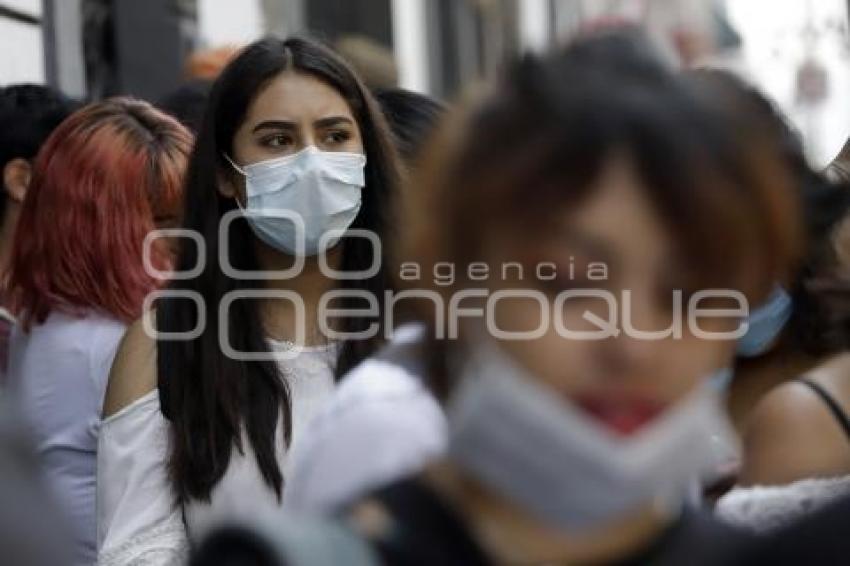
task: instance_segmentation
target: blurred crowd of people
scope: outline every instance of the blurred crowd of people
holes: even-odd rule
[[[355,61],[308,37],[270,38],[193,62],[203,73],[159,102],[114,98],[83,105],[41,85],[12,85],[0,88],[0,271],[3,281],[0,317],[0,546],[9,565],[257,565],[842,564],[850,552],[850,383],[850,159],[845,151],[823,172],[809,166],[800,137],[760,91],[726,70],[672,67],[637,28],[609,26],[587,32],[560,49],[517,59],[494,81],[452,104],[362,78]]]

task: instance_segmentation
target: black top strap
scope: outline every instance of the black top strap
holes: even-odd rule
[[[850,441],[850,418],[844,411],[839,404],[829,392],[821,385],[807,378],[799,378],[797,381],[808,386],[813,391],[823,400],[832,414],[844,431]]]

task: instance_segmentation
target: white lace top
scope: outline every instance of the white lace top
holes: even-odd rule
[[[105,566],[162,566],[185,563],[188,553],[188,538],[196,539],[218,522],[250,516],[280,507],[278,499],[262,478],[249,443],[244,442],[245,453],[232,452],[228,470],[212,492],[210,504],[192,501],[184,509],[189,532],[187,536],[180,507],[174,506],[174,496],[167,474],[169,424],[161,412],[158,390],[154,390],[102,422],[99,439],[97,501],[98,564]],[[333,347],[303,348],[293,361],[280,362],[290,388],[292,403],[292,441],[289,451],[296,450],[309,422],[334,389],[333,362],[336,351]],[[288,458],[281,448],[278,460],[286,477],[288,471]],[[278,428],[278,446],[283,447],[283,430]],[[271,342],[276,350],[287,348],[281,343]]]
[[[723,519],[740,527],[762,533],[773,531],[807,515],[844,495],[850,494],[850,476],[832,478],[821,478],[807,479],[780,486],[756,486],[744,488],[737,487],[722,497],[717,503],[716,512]]]

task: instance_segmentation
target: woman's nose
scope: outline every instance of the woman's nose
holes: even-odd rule
[[[630,294],[625,291],[621,298],[619,330],[618,336],[607,340],[602,349],[603,363],[612,371],[612,375],[641,375],[657,367],[664,348],[669,347],[669,341],[681,335],[681,302],[676,302],[674,297],[671,301],[672,309],[663,309],[650,297],[645,294]]]

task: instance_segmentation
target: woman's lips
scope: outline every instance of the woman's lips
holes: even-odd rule
[[[571,401],[593,418],[620,436],[627,436],[633,434],[653,420],[664,411],[665,405],[659,402],[653,401],[630,399],[615,399],[599,396],[582,396],[577,398],[572,398]]]

